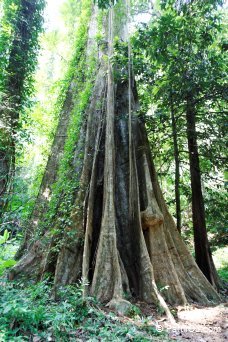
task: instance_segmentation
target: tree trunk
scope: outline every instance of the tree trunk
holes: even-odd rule
[[[180,190],[180,165],[179,152],[177,136],[177,128],[175,115],[173,101],[172,95],[172,91],[171,90],[170,99],[171,118],[172,126],[172,131],[174,151],[175,169],[175,193],[176,213],[176,218],[177,222],[176,223],[178,231],[181,233],[181,211]]]
[[[1,218],[5,210],[5,209],[7,202],[7,195],[9,186],[10,174],[11,167],[12,163],[11,144],[12,144],[11,135],[7,126],[5,123],[2,115],[0,131],[0,218]],[[2,113],[0,112],[0,114],[4,114]]]
[[[64,228],[58,219],[60,213],[57,208],[51,227],[59,228],[57,235],[46,228],[9,274],[10,279],[24,275],[37,280],[42,278],[46,272],[53,274],[55,290],[62,285],[75,283],[83,278],[85,285],[85,292],[95,296],[101,301],[118,310],[130,306],[125,297],[136,298],[161,306],[171,321],[172,317],[166,303],[184,304],[188,301],[197,301],[203,303],[215,302],[219,300],[219,296],[201,272],[181,239],[173,220],[166,207],[151,158],[149,144],[144,122],[135,114],[139,106],[135,82],[132,78],[130,82],[114,76],[112,60],[113,48],[113,36],[118,35],[125,40],[125,31],[122,24],[122,17],[114,14],[126,10],[121,2],[116,5],[116,10],[109,9],[109,19],[103,18],[105,38],[108,42],[108,50],[100,50],[90,99],[83,116],[83,121],[78,142],[83,142],[84,150],[81,170],[77,173],[80,177],[80,185],[74,195],[74,202],[71,213],[71,223]],[[93,7],[88,36],[90,54],[95,55],[91,45],[97,33],[97,25],[98,9]],[[131,97],[132,116],[131,125],[132,143],[129,145],[129,93]],[[81,150],[76,144],[74,151],[74,160],[80,160]],[[76,177],[73,163],[70,172]],[[83,86],[92,80],[88,77]],[[158,291],[163,288],[163,297]],[[129,92],[129,82],[132,87]]]
[[[77,91],[74,76],[67,91],[63,106],[59,118],[59,120],[54,139],[52,146],[50,155],[48,159],[46,168],[44,173],[39,191],[33,211],[31,217],[30,223],[25,232],[24,240],[18,251],[17,250],[16,259],[19,259],[25,251],[34,240],[36,234],[36,230],[39,226],[42,221],[42,225],[44,225],[46,220],[45,216],[47,213],[50,199],[52,195],[52,187],[57,179],[58,172],[60,161],[63,155],[64,151],[64,147],[67,136],[67,131],[69,123],[70,116],[74,103],[72,94]]]
[[[13,181],[15,172],[15,168],[17,136],[20,128],[20,115],[29,95],[30,97],[32,92],[31,76],[35,66],[34,60],[36,60],[38,36],[42,19],[41,13],[43,6],[43,0],[36,0],[32,1],[26,0],[22,0],[18,2],[18,6],[16,19],[11,18],[12,32],[13,37],[12,42],[6,48],[10,50],[5,52],[4,58],[8,61],[5,70],[1,70],[4,74],[2,84],[4,95],[2,95],[2,100],[3,104],[0,113],[1,118],[0,125],[0,156],[1,160],[0,165],[0,202],[1,206],[0,213],[0,218],[7,206],[9,192],[13,187]],[[10,4],[5,7],[10,11]]]
[[[219,287],[219,283],[217,274],[212,257],[207,235],[204,202],[202,193],[202,189],[200,167],[197,140],[196,125],[196,121],[194,103],[192,96],[189,94],[186,100],[186,109],[187,131],[188,147],[189,151],[190,173],[191,180],[192,200],[192,209],[193,225],[194,237],[195,255],[196,261],[199,267],[204,274],[213,286],[217,288]]]

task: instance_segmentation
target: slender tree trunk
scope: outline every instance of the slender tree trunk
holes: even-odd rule
[[[172,130],[174,149],[175,170],[175,194],[176,212],[177,228],[180,233],[181,233],[181,211],[180,190],[180,165],[179,150],[178,146],[177,129],[173,100],[172,93],[171,91],[170,98],[171,119],[172,125]]]
[[[11,134],[10,134],[8,129],[4,123],[5,120],[1,119],[2,127],[0,127],[0,218],[1,218],[5,210],[5,208],[7,204],[7,196],[9,184],[10,172],[12,162],[11,149]]]
[[[10,191],[12,191],[12,184],[15,172],[15,130],[12,123],[13,121],[14,111],[12,111],[13,105],[9,99],[9,92],[7,92],[7,99],[3,99],[3,101],[10,102],[6,105],[10,108],[6,107],[0,111],[0,118],[1,116],[0,125],[0,218],[2,217],[7,207],[9,200]]]
[[[4,194],[6,191],[7,184],[8,180],[8,173],[9,165],[8,167],[9,161],[5,152],[4,147],[0,149],[0,218],[2,214],[4,209]],[[4,140],[2,138],[1,143],[2,144]]]
[[[115,15],[126,8],[119,2],[115,11],[109,9],[109,19],[103,17],[103,22],[105,38],[108,42],[108,50],[99,55],[94,81],[85,78],[85,82],[93,82],[92,93],[83,116],[84,120],[74,152],[74,160],[82,160],[80,172],[76,175],[73,163],[70,170],[73,177],[79,176],[79,186],[74,194],[74,201],[70,217],[70,223],[64,227],[58,217],[61,213],[57,207],[50,229],[46,228],[30,245],[28,250],[10,272],[10,279],[23,275],[36,280],[42,279],[46,272],[53,275],[55,292],[58,293],[58,287],[68,284],[74,284],[82,278],[85,282],[84,294],[95,295],[100,301],[121,312],[129,308],[129,302],[124,299],[126,295],[131,299],[135,298],[160,306],[166,313],[169,319],[173,320],[167,304],[186,304],[188,300],[206,303],[219,301],[219,296],[201,272],[182,240],[173,220],[166,207],[151,158],[150,149],[144,122],[135,114],[139,106],[136,87],[133,79],[129,82],[120,78],[114,78],[112,59],[113,49],[113,36],[118,34],[122,40],[126,37],[121,15]],[[97,32],[97,21],[98,9],[93,6],[92,15],[88,32],[89,49],[94,56],[95,52],[91,50],[91,45]],[[132,109],[131,129],[132,139],[129,145],[129,99]],[[78,146],[79,141],[83,149],[83,160],[79,159],[82,150]],[[58,235],[52,232],[53,227],[59,231]],[[160,293],[159,287],[167,289]]]
[[[4,210],[7,206],[9,191],[12,191],[15,172],[16,151],[17,139],[17,134],[20,128],[20,114],[28,96],[32,94],[31,74],[34,70],[34,61],[36,58],[38,42],[38,36],[42,19],[41,13],[43,6],[43,0],[22,0],[18,2],[17,17],[11,22],[13,30],[12,34],[13,38],[12,42],[9,47],[9,52],[5,51],[5,57],[8,62],[4,71],[5,75],[3,82],[3,93],[4,91],[3,102],[4,102],[0,113],[1,117],[0,126],[0,154],[1,158],[0,167],[0,204],[3,198],[4,205],[1,206],[0,217]]]
[[[193,98],[190,93],[186,100],[186,109],[187,131],[188,147],[189,151],[190,173],[191,180],[192,200],[192,205],[193,227],[194,234],[195,256],[197,264],[204,274],[214,287],[218,288],[219,284],[218,278],[212,257],[212,254],[210,249],[207,235],[205,214],[204,201],[202,193],[201,175],[197,141],[196,124],[196,116]]]

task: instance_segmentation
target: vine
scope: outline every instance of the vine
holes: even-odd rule
[[[44,0],[36,0],[32,2],[27,0],[4,0],[2,7],[3,15],[1,19],[0,42],[0,67],[1,71],[0,80],[0,97],[1,103],[0,112],[1,116],[0,127],[0,135],[1,139],[0,150],[0,156],[2,161],[0,169],[0,217],[7,210],[7,206],[9,199],[9,193],[12,192],[17,154],[20,152],[21,142],[28,138],[27,132],[22,128],[27,119],[26,109],[31,106],[31,96],[34,92],[33,83],[33,76],[37,62],[37,58],[39,47],[38,38],[42,29],[43,19],[42,15],[45,3]]]
[[[43,16],[42,16],[45,4],[44,0],[37,0],[32,3],[27,0],[5,0],[3,6],[4,15],[1,22],[2,29],[0,36],[0,65],[2,72],[0,79],[0,92],[6,96],[6,101],[9,101],[10,105],[11,116],[14,116],[12,123],[15,129],[22,125],[23,121],[26,120],[25,113],[25,108],[31,106],[31,96],[34,90],[33,85],[33,76],[37,63],[37,58],[39,47],[38,37],[42,30],[43,20]]]
[[[50,228],[51,235],[59,234],[67,226],[71,225],[71,220],[70,215],[74,200],[74,196],[79,187],[79,174],[74,173],[75,166],[74,159],[74,154],[77,144],[84,114],[88,104],[93,86],[93,79],[96,62],[95,53],[91,53],[92,57],[86,56],[86,50],[88,35],[88,27],[91,16],[92,3],[91,0],[85,0],[83,4],[75,41],[75,52],[71,62],[64,82],[60,94],[57,104],[57,108],[62,108],[66,99],[69,89],[73,84],[77,90],[73,100],[74,104],[71,114],[64,150],[63,157],[60,163],[56,181],[52,187],[52,194],[47,213],[45,218],[40,224],[39,234],[42,234],[44,229]],[[82,163],[83,153],[80,153],[77,159],[77,164]]]

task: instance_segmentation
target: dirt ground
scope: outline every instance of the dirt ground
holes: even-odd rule
[[[228,321],[227,317],[228,309],[227,304],[221,304],[215,307],[181,307],[177,307],[177,323],[171,326],[165,321],[158,322],[158,327],[156,328],[168,332],[170,339],[181,341],[208,342],[222,342],[228,340]]]
[[[168,338],[165,334],[163,340],[159,337],[154,337],[153,341],[180,341],[187,342],[185,341],[200,342],[228,342],[228,303],[223,303],[216,306],[212,306],[208,307],[196,305],[181,306],[171,309],[176,321],[176,324],[170,324],[164,316],[163,317],[159,316],[155,306],[138,301],[135,303],[140,309],[144,317],[147,317],[147,324],[153,326],[157,331],[168,333]],[[142,322],[135,317],[134,319],[123,316],[118,319],[123,322],[131,322],[141,327]]]

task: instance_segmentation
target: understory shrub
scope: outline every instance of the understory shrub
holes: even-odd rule
[[[7,229],[5,229],[2,236],[0,233],[0,276],[3,274],[6,269],[13,266],[16,262],[14,259],[14,256],[16,251],[18,247],[18,242],[15,238],[11,239],[10,238],[10,234]]]
[[[0,290],[0,342],[29,341],[34,341],[38,342],[47,341],[100,341],[154,341],[160,339],[160,335],[153,326],[149,326],[147,319],[141,319],[140,324],[137,324],[132,320],[121,321],[113,312],[105,312],[99,308],[95,299],[90,297],[84,298],[82,291],[82,284],[75,286],[67,286],[63,288],[59,288],[55,294],[56,300],[54,300],[53,285],[46,280],[36,284],[25,284],[22,282],[12,283],[0,278],[1,283]],[[163,342],[165,336],[163,335]]]

